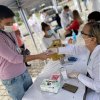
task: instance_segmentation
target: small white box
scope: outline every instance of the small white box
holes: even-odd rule
[[[42,91],[45,91],[54,93],[58,93],[58,91],[60,87],[60,82],[54,80],[44,79],[41,84],[40,87]]]
[[[61,73],[62,77],[64,80],[68,79],[67,72],[67,70],[62,70]]]

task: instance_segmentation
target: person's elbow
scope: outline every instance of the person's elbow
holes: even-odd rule
[[[94,87],[95,92],[100,93],[100,84],[97,85],[97,83]]]

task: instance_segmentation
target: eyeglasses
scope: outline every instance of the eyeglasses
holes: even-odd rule
[[[81,34],[84,35],[91,37],[95,37],[91,34],[92,35],[88,34],[87,34],[82,31],[81,30]]]

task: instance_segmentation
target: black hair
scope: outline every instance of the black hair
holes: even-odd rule
[[[99,11],[95,11],[91,13],[88,15],[88,21],[92,21],[90,20],[96,21],[100,21],[100,12]]]
[[[44,13],[48,11],[46,9],[41,12]]]
[[[42,31],[45,31],[45,28],[48,27],[49,27],[49,25],[43,22],[41,23]]]
[[[3,5],[0,5],[0,19],[9,18],[11,18],[15,16],[15,15],[12,10],[7,7]]]
[[[69,6],[67,4],[66,7],[65,5],[63,9],[66,10],[64,9],[69,9]]]

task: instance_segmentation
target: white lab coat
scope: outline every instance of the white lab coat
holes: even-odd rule
[[[40,17],[41,22],[43,22],[49,24],[50,21],[52,21],[52,19],[46,12],[45,14],[41,14]]]
[[[48,15],[46,15],[44,21],[45,23],[49,24],[50,18],[50,16]],[[52,19],[52,18],[51,17],[51,19]]]
[[[72,12],[70,11],[65,13],[63,10],[61,13],[61,24],[63,28],[66,28],[71,22],[72,17],[73,19]]]
[[[90,56],[88,62],[88,66],[87,70],[91,78],[87,77],[86,75],[80,74],[79,73],[78,79],[86,86],[91,89],[91,90],[87,92],[86,100],[100,100],[100,45],[98,45],[94,50]],[[84,48],[81,47],[69,46],[65,48],[63,47],[64,48],[59,48],[59,53],[66,53],[67,52],[73,54],[73,53],[76,54],[82,53],[82,50],[84,53],[85,48],[83,47]]]
[[[44,22],[45,18],[45,16],[41,13],[40,17],[41,23]]]
[[[34,13],[29,19],[28,22],[29,24],[32,28],[33,32],[37,34],[39,35],[41,35],[37,33],[41,33],[42,31],[41,26],[38,19]]]
[[[100,0],[91,0],[92,2],[92,11],[99,11],[100,13]]]

